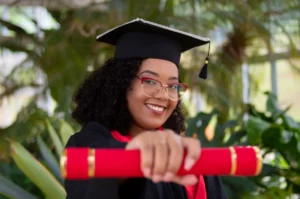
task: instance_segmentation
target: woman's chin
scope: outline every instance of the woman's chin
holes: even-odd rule
[[[146,130],[156,130],[162,127],[164,123],[165,122],[159,121],[154,121],[150,123],[149,122],[148,120],[146,124],[145,122],[143,126]]]

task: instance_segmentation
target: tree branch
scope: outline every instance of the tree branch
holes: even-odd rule
[[[50,9],[58,10],[67,9],[65,8],[73,9],[87,7],[93,5],[93,9],[103,9],[103,3],[107,2],[105,0],[0,0],[0,5],[11,6],[32,6],[34,7],[39,6],[44,7]]]

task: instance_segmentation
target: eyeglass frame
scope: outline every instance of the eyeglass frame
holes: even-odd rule
[[[177,101],[181,100],[180,96],[179,98],[175,100],[170,98],[168,89],[169,85],[175,84],[183,86],[184,90],[184,92],[188,89],[188,85],[181,83],[177,83],[163,84],[158,80],[153,78],[147,77],[139,77],[137,76],[135,77],[141,80],[141,85],[144,95],[146,95],[148,97],[153,97],[160,92],[161,92],[161,91],[163,87],[167,89],[168,97],[169,99],[173,101]],[[145,80],[153,80],[159,83],[160,84],[160,88],[157,93],[156,92],[154,96],[150,96],[146,94],[145,93],[143,86]]]

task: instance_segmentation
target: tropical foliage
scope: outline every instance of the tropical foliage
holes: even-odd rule
[[[192,136],[196,136],[200,139],[203,146],[208,147],[215,146],[226,147],[234,145],[244,146],[251,145],[258,146],[261,150],[264,161],[263,172],[258,176],[249,178],[241,177],[223,177],[223,181],[227,192],[230,198],[249,198],[250,196],[256,198],[291,198],[294,193],[300,196],[300,150],[299,146],[300,140],[300,123],[295,121],[286,114],[288,108],[283,110],[279,108],[276,96],[267,92],[268,99],[267,99],[265,112],[258,112],[253,105],[249,104],[249,120],[245,123],[239,120],[231,120],[225,123],[220,123],[218,120],[215,125],[213,139],[204,133],[207,126],[211,124],[214,117],[218,114],[218,110],[214,110],[210,113],[200,113],[189,120],[189,127],[187,131],[188,135]]]
[[[300,2],[296,0],[254,1],[241,1],[165,0],[150,0],[144,1],[132,0],[88,1],[92,4],[70,1],[64,5],[54,1],[44,1],[40,7],[22,7],[34,1],[23,0],[8,6],[0,6],[1,15],[0,22],[0,50],[4,57],[13,55],[23,57],[20,62],[16,62],[11,70],[0,70],[0,105],[6,101],[28,91],[33,93],[27,100],[21,99],[18,103],[21,107],[16,118],[10,126],[0,128],[0,155],[1,159],[0,172],[0,193],[8,198],[61,198],[64,194],[62,187],[63,180],[59,174],[58,159],[67,138],[79,128],[70,117],[72,106],[72,93],[80,81],[91,71],[98,67],[112,55],[113,47],[95,42],[96,35],[110,28],[137,17],[168,25],[212,39],[208,80],[199,80],[198,74],[203,64],[208,48],[204,47],[195,49],[190,53],[185,53],[181,68],[182,80],[190,85],[190,91],[201,94],[206,103],[215,109],[210,113],[201,113],[190,119],[187,134],[191,135],[196,133],[205,146],[221,146],[254,144],[263,148],[266,165],[262,175],[255,178],[224,178],[226,190],[231,197],[235,193],[244,198],[248,194],[262,198],[284,198],[292,193],[299,193],[299,179],[292,176],[299,175],[299,125],[282,110],[278,106],[275,96],[268,94],[269,98],[266,112],[259,112],[251,105],[244,105],[242,97],[242,64],[259,64],[273,60],[299,58],[299,41],[299,17]],[[255,94],[261,77],[254,71],[250,76],[250,91]],[[215,123],[214,139],[207,139],[203,133],[208,125]],[[240,120],[245,113],[250,116],[247,124]],[[289,62],[295,73],[299,73],[299,68]]]
[[[0,173],[3,173],[7,176],[0,176],[1,180],[0,185],[0,194],[1,194],[10,198],[18,199],[55,198],[65,198],[66,194],[63,185],[64,180],[61,175],[59,164],[59,160],[62,154],[63,149],[67,141],[74,131],[69,124],[62,120],[61,119],[59,127],[59,134],[49,121],[45,121],[45,126],[47,127],[49,135],[51,139],[51,144],[47,144],[42,137],[43,136],[38,135],[35,137],[38,154],[34,154],[36,157],[19,143],[12,140],[9,141],[11,151],[10,155],[13,161],[17,167],[25,176],[22,177],[34,184],[34,187],[38,189],[36,195],[31,195],[33,194],[27,191],[28,185],[23,188],[11,180],[16,180],[16,178],[11,176],[13,172],[4,167],[0,168]]]

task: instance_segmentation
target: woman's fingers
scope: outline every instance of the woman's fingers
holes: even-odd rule
[[[161,135],[163,136],[158,136],[158,137],[154,143],[154,152],[155,158],[154,156],[153,174],[152,178],[153,182],[157,182],[161,181],[163,176],[165,173],[168,161],[168,155],[169,151],[168,144],[169,140],[167,135]]]
[[[201,145],[199,140],[197,139],[186,137],[182,137],[182,141],[183,145],[187,150],[187,154],[184,161],[184,169],[186,170],[190,170],[194,165],[199,158],[201,153]]]
[[[170,135],[168,144],[169,150],[168,162],[165,175],[164,176],[163,180],[167,182],[172,180],[176,175],[181,165],[183,157],[184,149],[182,144],[180,140],[180,136],[174,135]]]
[[[151,176],[151,171],[153,167],[154,159],[154,149],[153,140],[148,138],[149,137],[150,137],[148,132],[145,132],[145,136],[144,134],[140,139],[134,139],[126,145],[126,150],[140,149],[141,159],[141,169],[143,172],[145,177],[150,178]]]
[[[151,168],[153,167],[154,151],[153,145],[149,144],[144,144],[146,145],[142,145],[140,149],[141,153],[141,168],[144,174],[144,176],[148,178],[151,177]]]
[[[183,185],[194,185],[198,182],[198,178],[194,175],[176,176],[176,174],[178,171],[181,165],[183,157],[184,151],[185,148],[188,152],[184,161],[184,168],[189,171],[199,158],[201,151],[200,141],[196,139],[192,138],[182,137],[177,135],[173,136],[172,136],[169,142],[170,151],[169,156],[169,162],[168,166],[167,171],[173,171],[171,172],[175,174],[174,175],[170,175],[169,178],[165,175],[165,181],[170,181]]]
[[[137,136],[131,141],[127,144],[126,149],[129,150],[135,149],[139,149],[141,154],[141,168],[146,178],[151,178],[154,183],[161,181],[170,182],[170,181],[184,185],[191,185],[197,183],[198,180],[196,176],[192,175],[180,176],[176,176],[177,173],[182,163],[183,156],[185,148],[187,150],[187,154],[184,160],[184,166],[185,170],[190,170],[199,158],[201,148],[199,140],[192,138],[182,137],[176,134],[172,131],[167,130],[162,132],[146,132],[141,134]]]

